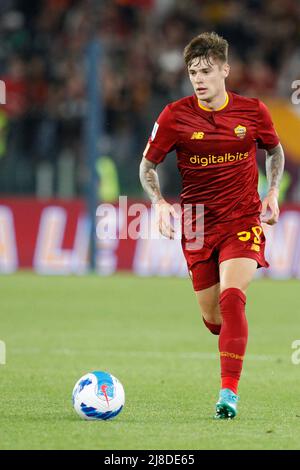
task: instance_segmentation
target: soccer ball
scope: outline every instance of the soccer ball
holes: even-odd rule
[[[116,417],[121,411],[125,402],[125,395],[123,386],[114,376],[109,373],[102,371],[95,371],[85,375],[78,380],[73,389],[72,398],[74,408],[80,417],[87,420],[107,420]]]

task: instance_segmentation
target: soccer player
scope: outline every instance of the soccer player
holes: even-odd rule
[[[156,168],[171,150],[176,150],[178,167],[182,178],[181,204],[182,208],[182,247],[205,325],[212,334],[219,335],[219,344],[221,375],[221,387],[215,417],[221,419],[232,419],[237,415],[238,385],[247,344],[248,328],[245,313],[246,291],[258,267],[269,266],[264,257],[265,239],[261,222],[273,225],[278,221],[279,213],[278,201],[279,187],[284,165],[284,154],[267,108],[259,99],[244,97],[226,90],[225,81],[230,71],[228,60],[228,42],[214,32],[206,32],[194,38],[184,49],[184,58],[194,94],[167,105],[158,118],[144,152],[140,167],[140,178],[142,185],[155,207],[158,215],[160,234],[174,239],[174,229],[170,217],[176,217],[175,208],[162,197]],[[256,160],[256,145],[266,151],[266,172],[270,190],[261,204],[257,190],[258,174]],[[195,208],[202,203],[204,220],[203,243],[196,249],[186,233],[185,226],[194,227],[201,218],[194,209],[191,217],[185,217],[187,204]]]

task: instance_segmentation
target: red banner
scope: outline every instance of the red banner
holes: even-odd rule
[[[84,202],[80,200],[65,201],[57,200],[40,201],[33,199],[1,199],[0,204],[0,273],[10,273],[22,268],[31,268],[42,274],[83,274],[88,272],[89,244],[89,225]],[[105,204],[98,207],[97,214],[97,272],[106,275],[122,270],[131,271],[139,275],[180,276],[187,276],[186,264],[181,249],[180,239],[171,240],[161,237],[150,238],[147,234],[151,208],[143,202],[132,202],[116,205]],[[293,277],[300,278],[300,206],[287,205],[281,209],[281,214],[278,224],[272,227],[264,226],[267,242],[266,256],[271,268],[258,270],[258,275],[284,279]],[[135,235],[128,238],[129,231]]]

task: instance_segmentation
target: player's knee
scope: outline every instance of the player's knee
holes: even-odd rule
[[[220,334],[222,319],[220,312],[219,306],[214,306],[214,307],[210,309],[202,310],[202,318],[205,325],[209,330],[212,334],[216,335]]]
[[[206,321],[213,323],[220,323],[221,321],[221,316],[219,302],[219,295],[218,298],[214,299],[209,299],[205,300],[203,299],[199,300],[199,305],[202,316],[204,317]]]
[[[197,293],[197,298],[199,305],[201,313],[205,326],[214,334],[219,334],[221,326],[222,320],[220,311],[219,298],[219,283],[211,288],[202,291]]]

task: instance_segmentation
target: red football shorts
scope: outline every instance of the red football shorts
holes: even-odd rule
[[[264,255],[265,247],[265,237],[260,222],[259,218],[251,219],[241,219],[232,223],[219,224],[215,233],[204,236],[204,241],[202,249],[193,250],[187,249],[187,243],[183,237],[182,244],[183,253],[186,259],[189,272],[195,292],[211,287],[219,282],[219,264],[224,261],[234,258],[250,258],[256,260],[259,267],[268,267],[269,265],[265,259]]]

